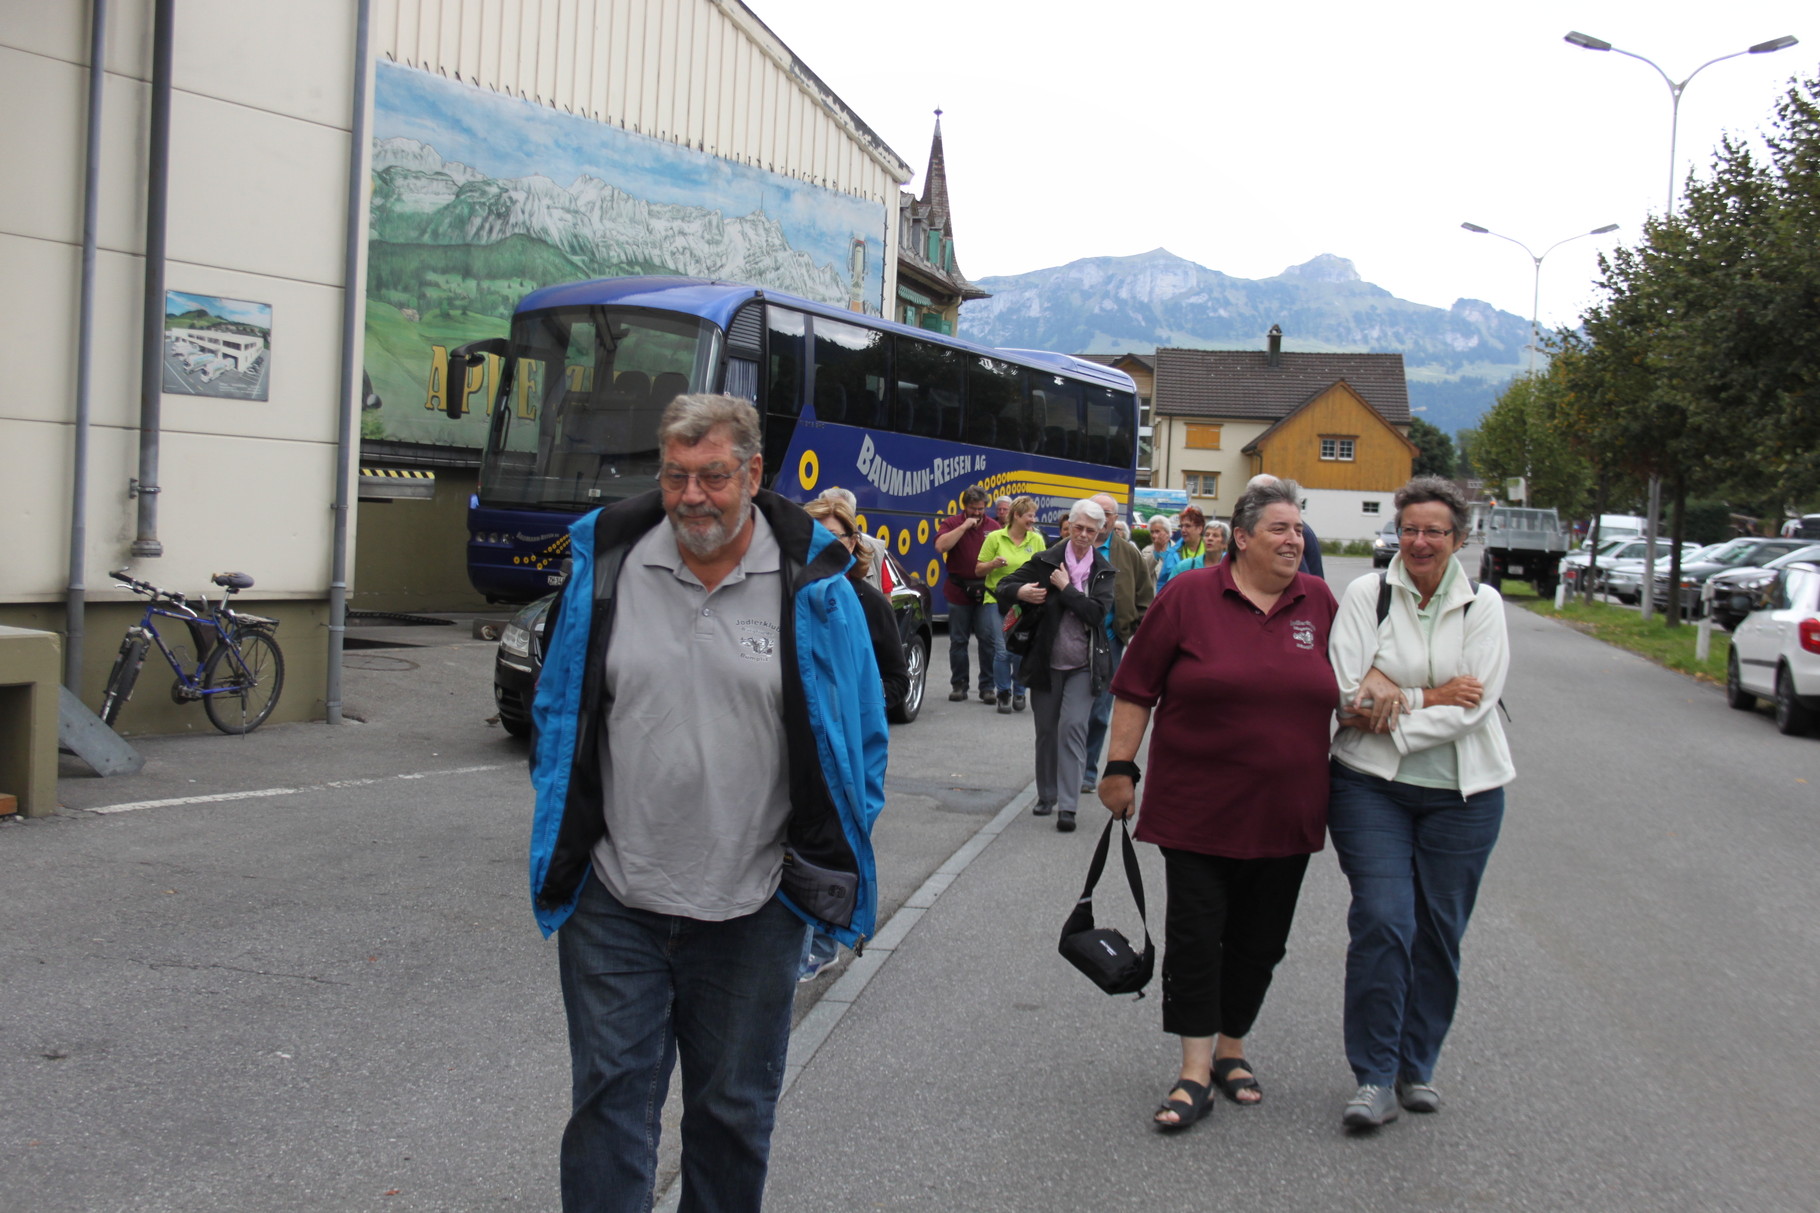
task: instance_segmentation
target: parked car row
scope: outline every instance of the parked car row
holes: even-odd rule
[[[1701,600],[1704,583],[1714,574],[1737,568],[1759,568],[1810,544],[1810,540],[1747,537],[1732,540],[1696,554],[1698,559],[1683,564],[1680,570],[1679,594],[1685,618],[1697,618],[1702,611]],[[1659,563],[1656,573],[1653,600],[1658,609],[1667,609],[1670,591],[1670,570]]]
[[[514,737],[528,737],[531,732],[531,700],[542,665],[544,627],[557,594],[551,593],[519,609],[502,631],[496,656],[493,692],[501,726]],[[892,589],[888,592],[904,652],[910,682],[902,700],[886,703],[888,719],[898,724],[915,721],[923,700],[933,637],[932,592],[928,586],[911,580],[894,554],[884,553],[890,568]]]

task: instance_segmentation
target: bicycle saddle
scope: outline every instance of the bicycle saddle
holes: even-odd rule
[[[238,572],[213,574],[211,578],[212,583],[220,587],[235,591],[249,589],[255,584],[254,579],[249,575]]]

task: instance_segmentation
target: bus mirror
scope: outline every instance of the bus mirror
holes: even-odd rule
[[[448,352],[444,380],[444,413],[452,419],[458,419],[467,412],[466,401],[468,378],[473,367],[480,364],[487,355],[506,356],[509,351],[509,345],[505,338],[492,338],[468,343]]]
[[[466,354],[460,351],[453,351],[447,356],[444,380],[444,412],[450,419],[459,419],[466,412],[466,384],[471,361]]]

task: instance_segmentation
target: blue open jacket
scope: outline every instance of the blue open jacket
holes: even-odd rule
[[[791,807],[780,896],[797,915],[858,950],[876,929],[877,893],[870,830],[883,805],[888,736],[882,689],[863,608],[844,574],[852,559],[828,531],[791,502],[762,489],[753,500],[774,531],[783,559],[782,628],[785,728]],[[651,492],[585,515],[570,528],[572,571],[546,623],[543,666],[533,703],[532,783],[537,798],[530,845],[530,885],[535,917],[546,938],[568,918],[591,871],[591,851],[605,830],[596,747],[607,724],[603,685],[619,565],[633,544],[655,526],[667,524],[658,492]]]

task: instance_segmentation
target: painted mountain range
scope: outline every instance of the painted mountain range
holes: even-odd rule
[[[730,217],[712,208],[651,202],[584,174],[565,186],[540,175],[494,180],[461,163],[444,160],[429,144],[402,137],[377,140],[374,148],[370,236],[373,241],[404,245],[489,246],[517,236],[537,241],[574,265],[576,278],[649,273],[721,278],[758,284],[844,307],[850,287],[843,272],[791,247],[780,225],[761,211]]]
[[[1026,274],[979,280],[994,297],[965,305],[960,332],[969,339],[993,345],[1086,353],[1151,352],[1159,346],[1225,349],[1262,349],[1270,326],[1281,325],[1287,350],[1404,353],[1412,404],[1426,420],[1447,432],[1474,426],[1510,377],[1521,368],[1529,335],[1529,321],[1476,300],[1462,299],[1445,309],[1409,302],[1361,279],[1350,260],[1326,254],[1269,279],[1236,278],[1159,249],[1134,256],[1089,258]]]

